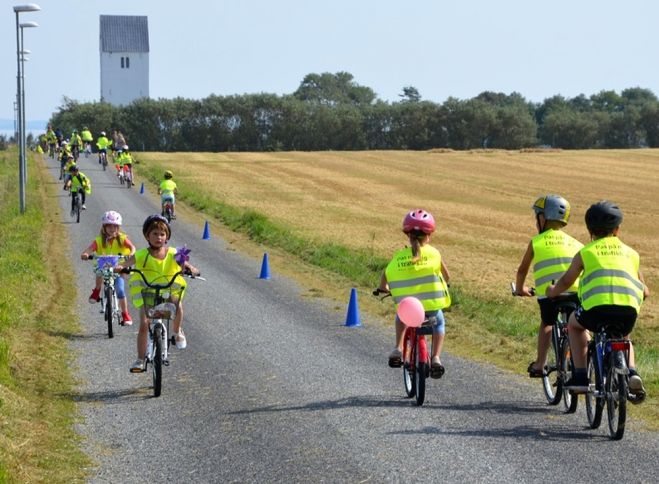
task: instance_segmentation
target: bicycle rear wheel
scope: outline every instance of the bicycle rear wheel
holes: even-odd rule
[[[604,400],[598,393],[596,382],[597,377],[593,360],[594,356],[589,351],[588,359],[587,374],[589,382],[589,390],[585,395],[587,417],[590,428],[595,429],[600,426],[603,412]],[[575,394],[573,397],[577,397]],[[593,393],[593,388],[595,389]]]
[[[427,351],[422,351],[421,345],[425,346],[425,336],[417,336],[417,342],[415,354],[416,369],[415,373],[416,395],[416,402],[418,406],[423,405],[425,399],[426,379],[429,373],[430,366],[427,357],[422,359],[421,355],[427,355]]]
[[[562,393],[562,387],[560,375],[561,361],[560,342],[559,329],[556,323],[552,327],[552,333],[551,346],[548,352],[548,358],[543,378],[543,388],[547,401],[551,405],[556,405],[561,401]]]
[[[564,408],[566,413],[575,413],[578,406],[578,395],[575,395],[562,387],[565,381],[569,380],[572,374],[573,365],[568,338],[565,337],[560,339],[561,359],[562,371],[559,380],[559,384],[561,388]]]
[[[416,385],[414,375],[414,365],[415,351],[411,336],[411,332],[406,330],[404,338],[403,353],[403,377],[405,389],[407,397],[411,398],[416,395]]]
[[[154,394],[155,398],[161,396],[162,384],[162,366],[163,362],[162,357],[162,329],[160,325],[156,325],[153,331],[153,341],[154,345],[153,350],[154,351],[152,367],[152,371]]]
[[[607,370],[607,375],[605,387],[607,413],[610,436],[613,440],[621,440],[624,434],[626,418],[627,384],[626,376],[617,372],[615,362],[617,358],[621,358],[624,362],[624,355],[619,351],[615,351],[610,356],[609,368]]]
[[[109,338],[113,338],[113,321],[114,313],[112,291],[108,288],[106,288],[105,293],[105,319],[107,323],[108,335]]]

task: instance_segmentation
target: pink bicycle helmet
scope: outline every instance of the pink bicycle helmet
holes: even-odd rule
[[[435,231],[436,225],[433,216],[428,212],[422,209],[415,209],[407,213],[403,221],[403,233],[409,233],[413,231],[420,231],[426,234],[431,234]]]
[[[113,225],[122,225],[122,216],[118,212],[114,211],[108,211],[103,214],[102,219],[102,224],[104,225],[108,224]]]

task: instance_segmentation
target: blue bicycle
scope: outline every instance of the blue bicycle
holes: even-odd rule
[[[621,440],[624,434],[626,418],[626,404],[628,399],[632,400],[640,396],[630,396],[628,384],[630,374],[628,364],[631,341],[618,335],[610,336],[604,327],[595,333],[594,339],[589,342],[588,348],[587,373],[589,381],[589,389],[585,396],[587,417],[590,427],[594,429],[599,427],[602,417],[605,404],[607,408],[607,414],[610,437],[614,440]]]

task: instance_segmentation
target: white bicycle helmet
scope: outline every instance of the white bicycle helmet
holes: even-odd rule
[[[113,225],[118,225],[118,226],[122,225],[122,216],[118,212],[114,211],[108,211],[103,214],[102,219],[102,224],[104,225],[108,224]]]

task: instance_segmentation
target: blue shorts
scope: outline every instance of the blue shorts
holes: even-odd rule
[[[436,317],[436,323],[433,327],[433,333],[444,335],[445,333],[445,319],[442,310],[437,310],[433,311],[425,311],[425,318]],[[396,322],[400,322],[400,319],[396,315]]]
[[[169,201],[173,204],[175,204],[175,198],[174,194],[162,194],[161,197],[161,204],[163,204],[167,201]]]

